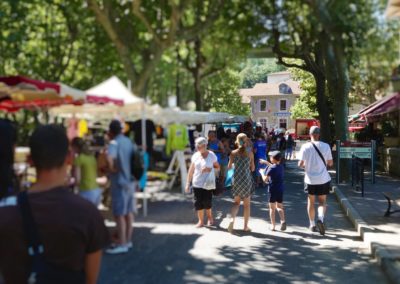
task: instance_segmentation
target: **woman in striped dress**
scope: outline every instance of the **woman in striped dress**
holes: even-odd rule
[[[234,164],[234,182],[232,188],[232,193],[234,197],[234,200],[231,212],[231,219],[227,230],[231,233],[233,232],[235,219],[238,212],[241,201],[243,201],[244,211],[244,231],[248,232],[252,230],[248,226],[250,215],[250,201],[255,187],[252,173],[255,169],[254,160],[254,155],[252,151],[246,151],[246,143],[247,137],[245,133],[241,133],[237,136],[236,145],[239,147],[231,153],[228,168],[232,168]]]

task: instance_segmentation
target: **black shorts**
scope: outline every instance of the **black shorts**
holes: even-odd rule
[[[305,184],[305,191],[308,192],[309,195],[318,195],[316,196],[323,195],[328,195],[330,191],[330,182],[328,182],[328,183],[316,185]]]
[[[212,194],[213,196],[212,190],[208,190],[201,188],[197,188],[193,187],[194,197],[194,204],[195,210],[211,209],[212,205]]]
[[[271,191],[270,189],[269,203],[283,203],[283,191],[279,190],[275,190]]]

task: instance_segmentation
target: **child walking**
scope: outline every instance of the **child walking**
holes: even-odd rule
[[[269,189],[270,196],[269,199],[269,209],[271,225],[271,230],[274,231],[276,230],[275,219],[275,212],[278,211],[281,223],[280,230],[285,232],[286,228],[286,224],[283,203],[283,198],[284,186],[283,182],[284,172],[284,168],[281,164],[282,155],[280,151],[274,151],[269,153],[270,159],[272,163],[265,160],[260,160],[260,162],[268,165],[267,171],[260,169],[260,173],[264,182],[270,184]]]

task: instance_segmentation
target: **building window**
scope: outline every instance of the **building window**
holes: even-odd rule
[[[269,128],[267,126],[267,122],[268,122],[267,118],[262,118],[260,119],[259,120],[260,125],[261,124],[263,129]]]
[[[286,118],[282,118],[280,119],[279,120],[279,126],[280,128],[287,129],[287,120]]]
[[[279,93],[282,94],[291,94],[293,93],[291,88],[286,84],[283,83],[279,85]]]
[[[287,100],[280,100],[280,111],[287,111]]]
[[[268,107],[268,101],[266,100],[259,100],[259,107],[260,105],[259,111],[262,112],[266,112]]]

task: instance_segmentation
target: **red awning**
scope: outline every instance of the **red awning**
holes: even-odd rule
[[[124,100],[114,99],[107,97],[103,96],[99,96],[87,95],[86,98],[86,102],[92,104],[105,104],[112,103],[118,106],[123,106],[124,104]]]
[[[6,77],[0,77],[0,82],[2,82],[9,86],[14,86],[18,87],[22,89],[39,90],[52,90],[56,92],[58,95],[60,92],[60,85],[56,83],[37,80],[32,79],[21,76],[10,76]]]
[[[6,111],[9,112],[15,112],[21,109],[35,110],[39,109],[43,109],[51,107],[58,106],[66,104],[73,104],[78,105],[82,103],[81,101],[74,101],[73,99],[69,98],[60,98],[60,99],[53,100],[55,99],[48,100],[44,99],[25,101],[21,101],[5,100],[0,101],[0,110]]]
[[[352,122],[359,121],[357,122],[363,121],[367,121],[371,119],[375,118],[384,114],[392,112],[400,109],[400,93],[396,93],[396,94],[385,97],[375,102],[349,118],[349,121]]]

